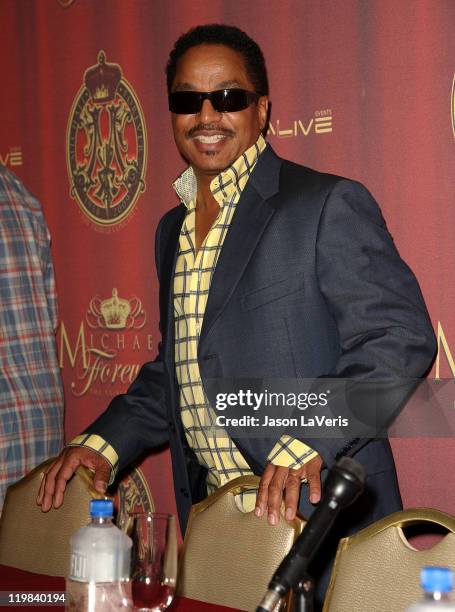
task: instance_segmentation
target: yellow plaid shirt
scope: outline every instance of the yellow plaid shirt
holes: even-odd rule
[[[214,413],[208,402],[202,383],[197,357],[198,343],[213,274],[227,233],[241,195],[259,157],[266,145],[261,135],[257,142],[239,157],[233,164],[214,179],[211,184],[211,191],[220,208],[218,215],[197,254],[195,250],[195,224],[197,185],[193,170],[190,166],[174,183],[174,188],[187,208],[187,212],[179,237],[179,250],[174,279],[175,361],[177,380],[179,385],[181,416],[187,441],[194,451],[200,463],[208,468],[207,484],[209,493],[236,477],[252,473],[246,461],[232,440],[222,428],[214,426]],[[314,457],[316,453],[301,442],[288,436],[282,436],[267,458],[275,464],[295,468]],[[249,509],[254,506],[255,496],[243,496],[244,508]]]
[[[234,443],[222,428],[214,426],[214,414],[205,394],[197,360],[198,343],[212,278],[223,243],[242,192],[266,144],[261,135],[257,142],[240,156],[235,162],[212,181],[211,190],[221,209],[197,254],[195,250],[195,223],[197,184],[193,169],[189,166],[174,183],[174,188],[187,209],[179,238],[179,249],[174,278],[175,360],[177,380],[179,385],[181,416],[186,438],[201,464],[208,468],[207,484],[209,493],[234,478],[252,473],[245,459]],[[269,454],[268,459],[273,464],[297,469],[316,456],[316,452],[300,441],[284,434]],[[100,453],[111,463],[113,480],[118,459],[116,451],[97,435],[81,434],[69,444],[87,446]],[[247,511],[253,510],[256,496],[247,493],[242,496],[242,508]]]

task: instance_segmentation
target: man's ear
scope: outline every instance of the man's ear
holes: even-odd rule
[[[257,106],[257,110],[259,119],[259,123],[261,132],[263,132],[268,122],[269,114],[269,100],[268,96],[262,96],[258,99]]]

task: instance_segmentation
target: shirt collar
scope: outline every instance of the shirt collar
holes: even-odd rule
[[[226,201],[230,201],[234,195],[240,196],[251,174],[260,155],[266,147],[266,142],[261,134],[257,141],[238,158],[227,169],[223,171],[212,180],[210,186],[212,194],[221,208]],[[173,186],[177,194],[186,207],[190,209],[195,207],[195,202],[197,191],[197,181],[193,168],[190,166],[174,181]]]

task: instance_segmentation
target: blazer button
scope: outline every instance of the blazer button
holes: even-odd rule
[[[186,489],[182,487],[181,489],[180,487],[180,492],[182,493],[184,497],[189,498],[189,491]]]

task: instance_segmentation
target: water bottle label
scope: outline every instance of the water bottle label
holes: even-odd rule
[[[82,581],[82,582],[87,580],[87,558],[86,556],[76,552],[72,552],[70,562],[70,580]]]

